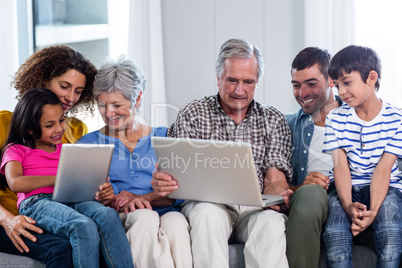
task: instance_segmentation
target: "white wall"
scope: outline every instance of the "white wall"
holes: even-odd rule
[[[16,103],[15,96],[17,92],[10,87],[11,77],[18,67],[18,54],[17,21],[16,19],[17,7],[16,1],[0,0],[1,11],[0,14],[0,31],[2,35],[0,46],[0,110],[13,110]]]
[[[292,59],[305,45],[305,16],[304,7],[306,0],[286,0],[282,1],[272,0],[171,0],[162,2],[162,17],[165,72],[167,95],[167,103],[173,107],[168,115],[169,124],[174,120],[178,109],[193,99],[217,93],[215,68],[216,58],[221,44],[229,38],[243,38],[258,46],[264,56],[265,64],[265,74],[256,93],[256,99],[262,103],[275,106],[284,113],[298,109],[298,104],[293,100],[290,78],[290,67]],[[14,98],[16,92],[8,88],[11,79],[9,76],[13,74],[18,66],[16,62],[16,37],[15,6],[14,1],[0,0],[2,7],[0,11],[0,27],[7,29],[7,42],[0,42],[3,49],[0,50],[1,62],[8,62],[2,65],[0,82],[1,90],[0,109],[12,109],[15,103]]]
[[[293,0],[284,1],[266,0],[254,0],[250,1],[238,0],[209,0],[205,1],[189,0],[171,0],[162,2],[162,10],[166,82],[168,103],[180,107],[193,99],[217,93],[215,66],[216,60],[221,44],[229,38],[242,38],[248,40],[259,48],[264,56],[265,66],[265,73],[255,97],[261,103],[273,105],[285,113],[298,109],[298,105],[293,98],[290,80],[290,68],[293,58],[304,46],[304,12],[303,1]],[[169,117],[169,121],[173,121],[176,114],[172,113]]]

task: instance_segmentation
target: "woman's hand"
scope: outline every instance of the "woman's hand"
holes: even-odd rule
[[[135,210],[136,209],[141,209],[145,208],[152,209],[150,203],[144,196],[138,195],[133,194],[127,191],[123,191],[116,195],[115,195],[112,201],[110,206],[119,212],[123,212],[128,213]]]
[[[122,209],[123,211],[124,209],[125,214],[127,214],[136,210],[137,209],[151,209],[152,211],[152,206],[151,206],[149,201],[143,196],[136,196],[136,197],[131,199]]]
[[[95,200],[96,200],[103,203],[105,205],[109,205],[112,200],[114,196],[114,193],[113,188],[110,182],[107,182],[99,187],[99,192],[97,192],[95,196]]]
[[[6,218],[1,221],[1,224],[4,228],[7,234],[16,248],[22,253],[24,252],[29,252],[29,248],[24,242],[21,237],[21,235],[34,242],[38,239],[27,230],[29,230],[40,234],[44,232],[42,229],[34,225],[36,221],[29,217],[21,215],[15,216],[10,213]]]

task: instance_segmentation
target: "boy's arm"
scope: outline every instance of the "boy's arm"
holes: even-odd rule
[[[54,186],[55,180],[55,176],[24,176],[23,173],[22,164],[17,161],[8,161],[5,166],[5,173],[8,185],[12,191],[17,192],[29,192],[42,187]]]
[[[364,211],[357,211],[352,224],[351,229],[354,236],[358,234],[364,230],[371,225],[377,215],[379,209],[387,194],[389,187],[392,167],[396,160],[397,160],[397,156],[389,153],[384,153],[380,159],[373,173],[371,182],[370,187],[370,210]]]
[[[387,194],[389,187],[391,175],[391,171],[393,166],[397,159],[397,156],[389,153],[384,153],[380,159],[375,169],[374,170],[371,182],[370,189],[370,209],[376,216],[379,209]]]
[[[352,184],[351,175],[348,163],[346,152],[342,149],[337,149],[332,151],[332,157],[334,166],[333,170],[334,174],[334,180],[338,197],[339,197],[341,204],[346,213],[348,214],[349,218],[353,218],[352,203],[352,198],[351,194],[352,188]]]

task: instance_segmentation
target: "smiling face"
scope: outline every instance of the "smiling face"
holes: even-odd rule
[[[298,103],[303,111],[308,114],[312,115],[319,111],[324,107],[328,105],[334,101],[334,99],[331,87],[333,87],[332,80],[330,79],[326,80],[324,76],[321,72],[318,64],[316,64],[311,67],[301,70],[292,69],[291,74],[292,78],[293,92],[295,99]]]
[[[64,112],[67,112],[73,105],[77,103],[81,96],[81,94],[85,88],[86,79],[85,75],[73,69],[70,69],[60,76],[54,78],[47,83],[45,87],[55,93],[58,97],[62,103],[62,105]]]
[[[124,130],[133,127],[136,111],[136,109],[140,107],[142,91],[138,97],[137,97],[135,106],[133,108],[131,101],[126,99],[119,91],[114,91],[110,93],[104,93],[100,94],[97,98],[98,104],[98,108],[103,120],[109,128],[109,129],[117,131]]]
[[[218,76],[219,95],[221,99],[221,105],[224,111],[233,119],[238,123],[245,118],[249,105],[253,99],[258,80],[257,78],[258,72],[258,66],[256,58],[252,57],[253,58],[227,58],[224,63],[223,71],[221,77]]]
[[[377,80],[377,73],[374,71],[370,71],[366,83],[362,79],[361,74],[357,71],[353,71],[348,74],[343,72],[342,76],[335,80],[334,81],[335,86],[338,88],[338,93],[340,98],[351,107],[359,108],[374,101],[378,100],[376,93],[375,84]]]
[[[35,147],[40,148],[52,146],[58,144],[62,142],[62,138],[65,130],[66,125],[64,117],[64,113],[62,107],[58,104],[54,105],[50,104],[45,104],[42,109],[42,115],[40,120],[41,136],[39,139],[35,139]]]

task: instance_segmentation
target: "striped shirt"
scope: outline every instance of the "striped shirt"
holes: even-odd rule
[[[323,152],[330,153],[334,150],[338,149],[342,149],[346,152],[351,173],[352,185],[370,185],[373,172],[384,152],[402,157],[402,111],[392,106],[388,103],[383,102],[380,113],[372,120],[368,122],[361,120],[357,115],[355,109],[345,104],[329,113],[326,120],[326,131]],[[402,175],[398,168],[398,161],[392,166],[390,186],[400,189],[402,192]],[[333,173],[331,172],[330,176],[331,182],[333,179]]]
[[[263,188],[263,183],[266,171],[270,167],[275,167],[283,171],[288,179],[292,178],[292,168],[290,164],[291,150],[291,133],[285,117],[283,114],[273,107],[264,107],[259,103],[252,100],[245,119],[237,126],[235,121],[226,114],[219,102],[219,95],[213,95],[201,99],[192,101],[180,110],[176,120],[168,130],[168,136],[182,138],[205,139],[227,141],[241,141],[250,143],[252,150],[260,185],[261,191]]]

